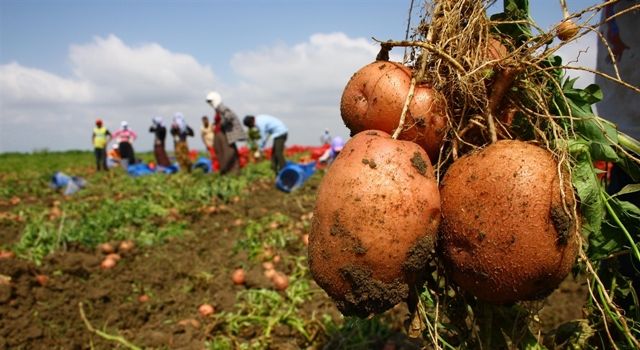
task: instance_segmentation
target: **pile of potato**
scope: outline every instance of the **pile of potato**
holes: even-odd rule
[[[417,85],[403,125],[399,125],[404,104],[410,89],[412,70],[399,63],[377,60],[355,73],[345,88],[341,103],[342,118],[353,136],[328,170],[319,188],[308,248],[310,268],[314,279],[335,301],[339,309],[346,315],[366,316],[384,311],[409,298],[411,293],[422,290],[429,264],[435,262],[444,264],[448,275],[461,290],[485,301],[500,304],[543,297],[555,289],[568,273],[575,262],[579,246],[574,193],[567,175],[549,151],[534,144],[521,141],[500,140],[459,158],[440,171],[446,171],[439,185],[432,164],[443,147],[451,147],[447,142],[449,113],[445,97],[430,86]],[[390,136],[400,126],[397,139]]]

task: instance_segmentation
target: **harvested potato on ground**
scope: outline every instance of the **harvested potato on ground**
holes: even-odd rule
[[[412,142],[393,140],[387,133],[380,131],[366,131],[356,135],[345,146],[324,177],[318,191],[308,248],[310,269],[315,280],[334,300],[342,314],[364,316],[385,311],[407,298],[410,290],[423,274],[433,250],[440,218],[440,198],[432,167],[424,150]]]
[[[579,244],[578,230],[580,223],[570,214],[575,203],[574,193],[567,173],[563,173],[563,187],[560,180],[558,165],[550,152],[537,146],[520,141],[506,141],[500,141],[455,161],[447,171],[441,187],[443,217],[439,247],[451,277],[460,287],[482,300],[500,304],[543,297],[555,289],[570,271],[575,261]]]

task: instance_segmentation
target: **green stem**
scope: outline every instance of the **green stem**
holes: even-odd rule
[[[141,348],[131,343],[124,338],[120,336],[116,336],[102,331],[94,328],[91,324],[86,317],[83,307],[83,303],[81,301],[78,305],[80,314],[82,319],[85,324],[86,328],[90,331],[107,340],[114,341],[119,343],[128,348],[132,350],[142,350]]]
[[[640,142],[632,137],[620,131],[616,128],[617,136],[619,145],[624,148],[637,154],[640,155]],[[613,126],[611,122],[601,117],[597,116],[596,117],[597,120],[607,123]]]
[[[640,155],[640,141],[637,140],[623,133],[618,131],[618,141],[620,145],[621,146],[639,155]]]
[[[602,287],[598,285],[597,290],[599,295],[602,301],[602,304],[606,312],[619,331],[624,334],[625,338],[631,347],[634,348],[634,343],[632,339],[630,339],[630,335],[625,329],[620,322],[617,317],[610,309],[607,300],[603,294],[606,293],[606,290],[603,291]],[[603,321],[606,322],[606,320]]]
[[[617,225],[621,228],[630,244],[633,252],[636,259],[640,262],[640,251],[639,251],[636,243],[633,238],[629,232],[623,224],[609,203],[609,199],[602,195],[606,207],[609,214],[613,218]]]

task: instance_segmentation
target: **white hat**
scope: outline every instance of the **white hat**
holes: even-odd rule
[[[128,122],[126,121],[122,121],[121,123],[121,127],[123,127],[123,128],[128,126]]]
[[[206,100],[214,109],[219,107],[218,106],[221,104],[222,101],[221,96],[218,92],[212,91],[207,94]]]

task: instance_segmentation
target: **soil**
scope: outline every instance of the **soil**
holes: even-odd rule
[[[9,276],[9,284],[0,279],[0,349],[105,349],[120,348],[118,344],[90,331],[80,315],[81,307],[92,328],[113,335],[118,335],[142,348],[163,349],[204,349],[206,341],[216,335],[217,328],[216,313],[233,312],[237,294],[248,288],[273,288],[262,272],[259,261],[252,266],[244,253],[234,254],[232,249],[249,219],[257,219],[269,213],[284,213],[295,220],[312,211],[319,178],[314,178],[293,194],[280,193],[269,183],[255,184],[250,191],[238,201],[215,213],[194,215],[183,236],[170,239],[165,244],[148,248],[138,247],[129,252],[121,252],[122,258],[112,270],[101,269],[102,253],[83,246],[71,246],[46,258],[40,266],[18,258],[0,260],[0,277]],[[541,317],[548,321],[544,328],[573,319],[584,300],[584,292],[577,283],[564,285],[549,298]],[[402,326],[407,311],[397,306],[385,314],[392,331],[387,339],[375,339],[366,347],[370,349],[417,349],[422,345],[407,340]],[[282,323],[272,333],[271,349],[305,348],[313,344]],[[324,292],[317,292],[302,308],[307,320],[325,314],[337,320],[339,316],[336,306]],[[8,245],[16,240],[23,225],[0,220],[0,243]],[[312,342],[316,348],[340,348],[342,333]],[[237,266],[243,266],[247,272],[245,285],[233,285],[230,274]],[[307,253],[302,243],[281,254],[283,262],[292,261],[291,257]],[[198,307],[204,303],[210,303],[215,309],[214,316],[199,316]],[[255,330],[248,329],[243,334],[244,338],[255,336]],[[42,285],[35,277],[42,274],[49,277]],[[320,289],[312,280],[312,288]]]

